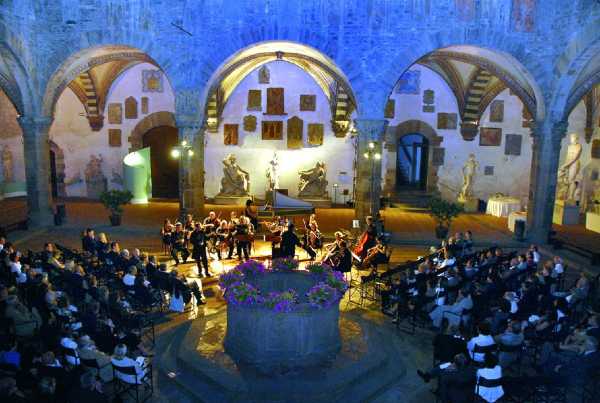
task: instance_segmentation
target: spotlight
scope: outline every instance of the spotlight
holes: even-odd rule
[[[174,158],[179,158],[181,154],[179,149],[172,149],[171,152],[171,157]]]
[[[366,152],[362,155],[364,155],[364,158],[369,159],[369,154],[370,153]]]
[[[182,140],[181,145],[185,147],[187,144],[187,140]]]
[[[375,143],[373,142],[369,142],[368,146],[370,150],[371,149],[374,149],[375,147]]]
[[[188,157],[192,157],[194,155],[194,151],[190,149],[189,151],[188,149]]]
[[[380,160],[381,158],[381,154],[379,153],[375,153],[374,156],[375,160]]]

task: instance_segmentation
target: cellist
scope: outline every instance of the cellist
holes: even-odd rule
[[[365,259],[368,253],[369,249],[376,245],[377,231],[375,225],[374,225],[372,216],[367,216],[365,220],[367,225],[366,229],[361,236],[356,247],[355,247],[354,252],[359,258],[360,256],[361,261]]]

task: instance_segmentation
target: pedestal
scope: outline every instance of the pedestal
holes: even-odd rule
[[[574,225],[579,223],[579,206],[575,205],[563,200],[557,200],[555,203],[553,217],[553,223],[560,225]]]
[[[314,208],[331,208],[332,204],[330,199],[320,198],[301,198],[301,200],[305,201],[312,204]]]
[[[218,205],[232,205],[245,206],[246,201],[250,199],[253,199],[253,197],[249,195],[245,196],[231,196],[217,195],[214,199],[214,203]]]
[[[476,212],[478,211],[479,203],[479,199],[475,198],[458,198],[458,203],[462,204],[465,212],[470,213]]]
[[[600,233],[600,213],[588,212],[586,214],[586,218],[585,225],[586,229],[599,233]]]

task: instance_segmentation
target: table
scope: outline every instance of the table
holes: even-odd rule
[[[506,217],[513,212],[517,212],[521,210],[521,203],[520,199],[509,197],[493,197],[488,200],[486,214],[488,214],[499,217]]]
[[[514,232],[515,228],[515,222],[518,221],[526,221],[527,219],[527,214],[528,213],[519,211],[517,212],[513,212],[508,215],[508,227],[511,232]]]

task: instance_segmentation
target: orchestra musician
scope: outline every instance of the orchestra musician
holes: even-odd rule
[[[161,240],[162,238],[163,245],[168,246],[170,249],[171,242],[171,238],[173,231],[173,226],[170,220],[171,219],[165,219],[163,225],[161,229]]]
[[[239,223],[239,218],[229,221],[227,234],[228,235],[227,240],[229,248],[228,253],[227,259],[231,259],[233,258],[233,254],[236,249],[236,245],[235,234],[236,228]]]
[[[182,223],[178,222],[175,225],[175,230],[171,237],[171,255],[175,261],[175,266],[179,265],[179,258],[178,256],[180,252],[184,263],[186,263],[190,253],[186,245],[186,234],[183,228]]]
[[[347,242],[342,239],[332,252],[331,251],[323,261],[323,263],[327,264],[337,271],[344,273],[350,272],[352,267],[352,253],[348,247]]]
[[[316,220],[312,220],[313,216],[311,216],[311,219],[308,224],[305,221],[305,233],[304,237],[305,249],[309,248],[314,252],[316,257],[316,250],[320,249],[323,247],[321,234],[318,228]]]
[[[206,230],[203,225],[198,222],[195,226],[190,236],[190,244],[193,246],[192,257],[196,263],[198,272],[198,276],[205,277],[210,277],[209,267],[207,253],[207,239],[208,241]]]
[[[234,236],[237,244],[236,247],[239,260],[242,260],[242,253],[245,260],[249,260],[249,253],[250,247],[253,237],[252,225],[249,218],[244,216],[240,216],[239,223],[235,227],[235,231]]]
[[[301,243],[299,238],[295,233],[295,225],[291,222],[290,222],[286,231],[282,233],[281,248],[281,255],[284,257],[295,257],[295,247],[298,246],[302,247],[308,252],[313,260],[316,254],[317,253],[307,248]]]
[[[229,248],[230,254],[233,252],[233,240],[229,228],[229,223],[225,220],[221,220],[219,226],[215,231],[217,238],[217,251],[218,259],[221,260],[222,256],[222,249],[226,246]]]
[[[266,239],[271,242],[271,249],[273,258],[280,257],[281,255],[280,245],[282,240],[282,235],[284,231],[285,227],[285,222],[282,218],[278,216],[276,220],[268,224],[267,229],[271,233],[267,235]]]
[[[244,215],[249,218],[250,222],[254,228],[258,228],[258,216],[256,210],[254,206],[254,202],[250,199],[249,198],[246,202],[246,206],[244,211]]]
[[[207,248],[209,243],[212,245],[216,245],[218,241],[218,236],[217,238],[216,230],[220,224],[220,219],[219,221],[220,213],[218,217],[214,211],[210,211],[208,216],[203,220],[203,228],[206,234],[207,240]],[[217,255],[220,260],[220,254],[217,248]]]
[[[388,247],[384,240],[383,236],[379,236],[376,241],[376,245],[368,250],[365,258],[362,262],[362,267],[366,269],[370,267],[375,268],[380,264],[386,263],[387,259]]]
[[[377,231],[375,225],[374,225],[372,216],[367,216],[365,220],[366,220],[367,227],[361,236],[355,249],[354,252],[360,259],[362,262],[366,257],[369,249],[375,246],[376,242],[377,235]]]

